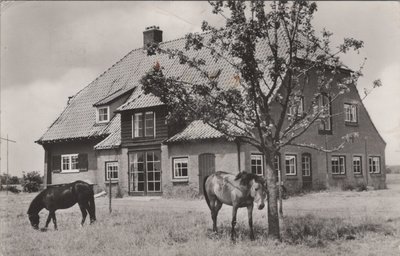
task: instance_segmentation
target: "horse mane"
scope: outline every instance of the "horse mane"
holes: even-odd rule
[[[240,172],[236,175],[235,180],[240,180],[240,184],[246,186],[247,186],[251,183],[249,182],[254,179],[257,182],[263,184],[263,178],[253,173],[249,173],[245,171],[241,171],[243,172]]]
[[[31,214],[36,213],[42,209],[43,209],[43,206],[41,200],[43,197],[44,192],[48,189],[46,189],[42,191],[32,200],[28,209],[27,214]]]

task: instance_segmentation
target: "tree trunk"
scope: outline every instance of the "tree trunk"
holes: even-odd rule
[[[272,159],[268,155],[264,153],[265,157],[265,167],[266,173],[265,171],[267,185],[268,201],[268,235],[276,239],[280,240],[280,229],[279,225],[278,204],[278,193],[276,182],[276,176],[275,171],[273,167],[273,163]]]

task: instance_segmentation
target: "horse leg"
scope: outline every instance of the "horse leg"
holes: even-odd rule
[[[79,203],[80,211],[81,209],[82,217],[81,225],[82,227],[84,223],[87,216],[87,212],[86,207],[83,203]]]
[[[55,230],[59,229],[57,227],[57,224],[55,212],[54,210],[51,214],[53,220],[54,228]]]
[[[236,219],[238,207],[235,205],[233,205],[232,210],[232,222],[231,237],[232,241],[235,241],[236,233],[235,231]]]
[[[213,221],[213,231],[217,233],[218,232],[217,225],[217,218],[219,211],[220,210],[222,206],[222,202],[220,202],[217,198],[214,203],[214,207],[212,215]]]
[[[48,217],[46,221],[45,228],[47,229],[50,222],[52,218],[52,213],[49,211]]]
[[[252,204],[247,207],[248,213],[248,219],[250,230],[250,238],[252,241],[256,238],[254,236],[253,225],[252,215],[253,209],[253,204]]]

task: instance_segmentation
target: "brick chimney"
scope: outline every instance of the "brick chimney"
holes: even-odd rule
[[[143,37],[144,49],[146,49],[148,45],[154,42],[158,43],[162,42],[162,30],[159,29],[159,26],[149,26],[151,27],[146,27],[145,31],[143,31]]]

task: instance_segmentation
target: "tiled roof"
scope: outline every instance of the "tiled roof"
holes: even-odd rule
[[[110,124],[107,131],[103,132],[108,134],[110,135],[93,147],[97,150],[108,149],[118,148],[121,144],[121,132],[120,125],[121,119],[120,121],[120,116],[118,113],[113,119]]]
[[[92,106],[99,106],[103,105],[108,104],[118,98],[124,95],[132,92],[135,88],[136,87],[129,87],[124,89],[122,88],[112,94],[109,95],[97,102]]]
[[[132,97],[124,104],[120,106],[117,110],[118,111],[122,111],[136,109],[145,108],[149,107],[156,106],[164,105],[164,103],[157,97],[152,94],[140,94],[136,97]]]
[[[135,88],[125,104],[119,107],[118,111],[122,111],[160,105],[164,104],[154,95],[144,95],[139,82],[142,76],[158,62],[163,69],[165,75],[177,77],[186,82],[199,82],[204,80],[200,73],[184,65],[180,65],[176,60],[165,55],[156,55],[148,56],[146,51],[141,48],[131,51],[87,86],[77,93],[59,116],[38,141],[38,143],[43,143],[58,140],[102,136],[107,136],[106,140],[116,142],[117,136],[109,136],[111,134],[108,128],[109,124],[96,124],[96,113],[94,105],[106,104],[122,93]],[[198,56],[202,57],[206,62],[205,67],[210,74],[220,71],[218,78],[219,85],[224,88],[228,88],[234,86],[239,87],[236,73],[232,66],[223,60],[214,61],[208,49],[204,49],[197,51],[191,50],[185,53],[191,58]],[[186,39],[183,38],[172,41],[161,43],[161,48],[178,49],[184,50]],[[265,41],[260,41],[257,46],[257,59],[263,59],[270,54],[270,49]],[[286,46],[283,34],[281,32],[278,37],[283,46]],[[281,54],[285,54],[286,48],[281,46]],[[210,34],[205,34],[206,38]],[[264,90],[268,90],[265,86]],[[266,76],[268,81],[269,76]]]
[[[170,138],[165,141],[166,143],[177,142],[184,142],[198,140],[208,139],[212,139],[225,138],[224,134],[215,129],[207,124],[200,120],[196,120],[198,121],[194,121],[187,126],[184,130]]]

